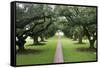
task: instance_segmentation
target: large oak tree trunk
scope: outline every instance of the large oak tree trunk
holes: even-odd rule
[[[41,40],[41,41],[45,41],[43,35],[40,36]]]
[[[95,41],[93,40],[89,40],[90,46],[89,48],[95,48],[94,45]]]
[[[21,39],[21,37],[17,42],[19,49],[19,51],[21,51],[25,50],[24,45],[26,43],[25,39]]]
[[[21,51],[25,50],[24,47],[23,43],[22,45],[19,45],[19,51]]]
[[[34,44],[39,44],[38,37],[39,36],[34,36]]]
[[[87,28],[85,27],[83,27],[86,35],[88,38],[90,45],[89,49],[90,48],[95,48],[94,45],[96,38],[96,34],[95,36],[93,32],[93,36],[90,35]],[[91,37],[92,37],[92,38],[91,39]]]
[[[73,36],[73,40],[76,41],[77,41],[77,34],[74,34]]]
[[[82,43],[82,33],[80,33],[78,37],[78,43]]]

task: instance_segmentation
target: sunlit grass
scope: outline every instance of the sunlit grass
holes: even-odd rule
[[[57,43],[57,38],[58,40],[57,36],[55,36],[53,37],[48,39],[47,42],[41,42],[46,44],[44,45],[33,45],[32,46],[33,42],[32,40],[27,41],[26,45],[25,43],[25,48],[28,52],[28,53],[26,52],[25,54],[25,52],[21,54],[19,53],[17,53],[16,61],[17,65],[22,65],[37,64],[44,64],[53,63],[54,59],[54,57],[56,49]],[[89,61],[96,61],[96,52],[94,51],[81,51],[81,48],[82,48],[84,49],[89,48],[89,44],[88,40],[83,40],[83,44],[78,44],[77,42],[79,41],[74,41],[71,39],[64,37],[63,35],[61,39],[62,45],[62,51],[63,49],[62,53],[63,51],[64,62],[74,62]],[[79,48],[80,50],[78,50]]]
[[[26,54],[28,53],[24,54],[19,54],[15,55],[18,56],[16,58],[17,62],[16,60],[17,65],[22,65],[35,64],[42,64],[53,63],[54,58],[53,60],[54,56],[57,42],[57,37],[55,37],[57,36],[53,37],[47,40],[49,41],[45,43],[47,44],[45,45],[35,45],[31,46],[33,45],[30,46],[28,45],[34,43],[32,41],[28,41],[25,45],[25,49],[27,50],[28,49],[35,50],[33,51],[32,50],[33,53]],[[35,51],[36,51],[38,52],[33,52]]]
[[[89,44],[88,40],[83,40],[84,44],[78,44],[77,41],[72,41],[74,40],[64,37],[62,37],[62,46],[63,50],[62,48],[63,52],[64,60],[66,62],[75,62],[88,61],[96,61],[96,53],[93,51],[80,51],[77,49],[85,48],[83,49],[88,48],[89,48]]]

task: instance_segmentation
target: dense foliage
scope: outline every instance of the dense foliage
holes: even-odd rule
[[[97,32],[96,31],[97,27],[96,26],[97,21],[96,20],[96,7],[87,7],[71,6],[63,6],[59,5],[55,6],[55,5],[37,4],[22,4],[17,3],[16,6],[16,44],[18,45],[19,49],[20,50],[24,50],[24,44],[26,43],[25,39],[28,37],[31,37],[33,40],[34,41],[33,44],[40,44],[40,40],[39,42],[38,37],[42,38],[41,39],[41,41],[45,41],[44,39],[54,36],[57,31],[58,30],[62,30],[64,32],[65,36],[66,36],[73,39],[74,40],[78,40],[80,44],[81,42],[82,44],[82,38],[85,36],[87,36],[87,40],[88,39],[90,43],[90,47],[93,48],[94,48],[94,43],[96,39]]]

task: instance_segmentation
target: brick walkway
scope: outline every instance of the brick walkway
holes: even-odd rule
[[[54,58],[54,63],[63,63],[64,62],[63,57],[62,50],[61,37],[62,36],[58,35],[58,41],[56,50]]]

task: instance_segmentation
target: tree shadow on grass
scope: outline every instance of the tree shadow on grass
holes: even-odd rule
[[[84,42],[80,43],[76,42],[74,43],[75,45],[80,44],[88,44]]]
[[[77,48],[77,51],[82,52],[96,52],[96,48],[86,48],[80,47],[82,48]]]
[[[34,46],[37,45],[41,45],[39,46],[43,45],[46,45],[46,43],[38,43],[37,44],[33,44]]]
[[[29,44],[26,46],[43,46],[47,44],[45,43],[40,43],[36,44]]]
[[[16,53],[17,54],[23,55],[34,54],[39,54],[45,51],[43,50],[31,49],[26,49],[22,51],[17,50]]]
[[[49,42],[45,40],[46,41],[39,41],[42,42]]]

